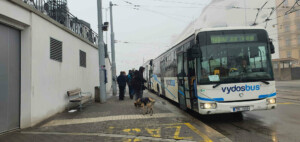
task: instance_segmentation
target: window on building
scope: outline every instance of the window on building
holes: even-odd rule
[[[290,27],[291,26],[287,25],[285,27],[285,32],[289,32],[290,31]]]
[[[300,16],[300,11],[298,11],[300,10],[296,11],[296,16]]]
[[[287,58],[291,58],[292,56],[291,51],[287,51]]]
[[[86,52],[82,51],[81,49],[79,53],[80,59],[80,66],[82,67],[86,67]]]
[[[50,59],[60,62],[62,62],[62,42],[50,37]]]
[[[273,66],[274,69],[277,69],[278,68],[278,64],[276,63],[274,63]]]
[[[289,47],[290,47],[291,43],[291,40],[288,38],[286,38],[285,43],[286,41],[286,46]]]

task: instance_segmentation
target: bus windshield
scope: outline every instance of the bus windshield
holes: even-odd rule
[[[273,80],[273,74],[272,70],[270,57],[268,55],[268,47],[266,43],[259,43],[253,42],[251,43],[239,43],[223,44],[219,44],[205,45],[200,47],[201,54],[197,60],[197,71],[198,83],[201,84],[227,83],[245,82],[258,81],[262,81]]]

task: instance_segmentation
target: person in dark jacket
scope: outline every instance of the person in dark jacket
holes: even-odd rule
[[[127,76],[127,83],[130,97],[130,99],[133,99],[133,94],[134,92],[131,84],[133,77],[133,71],[131,70],[129,70],[129,72]]]
[[[140,71],[135,71],[134,76],[134,78],[132,84],[134,88],[136,98],[135,96],[135,100],[139,100],[138,99],[143,97],[143,90],[145,89],[144,84],[146,81],[143,77],[143,73],[145,69],[144,67],[140,67],[139,70]]]
[[[126,83],[126,73],[122,71],[121,73],[120,71],[120,74],[117,78],[117,80],[119,88],[119,100],[124,100],[125,91]]]

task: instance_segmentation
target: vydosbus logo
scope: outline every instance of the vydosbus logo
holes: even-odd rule
[[[247,91],[251,91],[260,90],[260,85],[254,85],[250,86],[252,85],[248,86],[250,85],[240,86],[236,86],[236,85],[232,87],[223,87],[221,88],[224,93],[226,92],[228,95],[230,92],[234,92]]]

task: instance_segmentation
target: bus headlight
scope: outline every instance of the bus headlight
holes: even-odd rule
[[[200,108],[203,109],[216,109],[217,105],[216,103],[200,103]]]
[[[270,104],[275,104],[276,102],[276,98],[269,98],[268,100],[267,98],[267,103]]]

